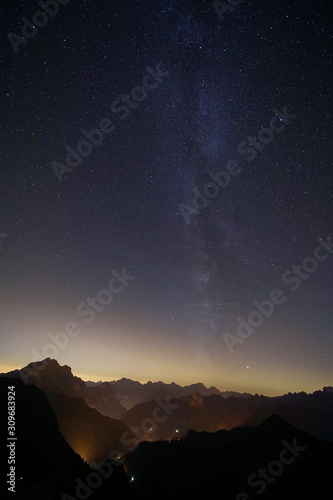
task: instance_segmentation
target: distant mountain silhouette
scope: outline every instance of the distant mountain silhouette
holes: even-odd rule
[[[274,403],[276,402],[288,406],[296,406],[302,408],[311,408],[319,410],[333,412],[333,392],[332,388],[324,387],[322,391],[315,391],[314,393],[308,394],[304,392],[296,393],[289,393],[285,395],[271,398],[271,402]]]
[[[178,428],[177,436],[181,436],[189,429],[213,432],[222,429],[229,430],[240,425],[258,425],[269,416],[276,413],[295,426],[319,438],[333,442],[333,392],[324,387],[324,391],[317,391],[312,394],[301,393],[289,394],[280,397],[254,396],[247,398],[238,398],[232,397],[225,399],[218,395],[204,396],[198,394],[180,398],[172,398],[171,403],[178,405],[178,409],[171,414],[165,422],[160,423],[153,431],[145,434],[145,439],[155,440],[168,439],[176,436],[175,432]],[[151,416],[156,405],[155,400],[135,406],[119,417],[128,427],[139,426],[144,419]]]
[[[231,391],[222,392],[213,386],[209,388],[205,387],[202,383],[198,383],[183,387],[175,383],[167,384],[163,382],[148,382],[144,384],[130,379],[123,378],[117,381],[110,381],[114,394],[120,404],[128,409],[132,408],[134,405],[150,401],[156,398],[164,399],[168,397],[173,398],[183,397],[198,393],[207,396],[215,394],[227,398],[234,396],[237,397],[250,397],[252,394],[244,393],[239,393]]]
[[[15,370],[6,374],[1,374],[0,376],[6,376],[23,379],[27,383],[33,384],[40,388],[45,392],[54,392],[84,399],[87,405],[98,410],[101,414],[113,418],[117,418],[123,413],[125,409],[118,401],[114,395],[112,387],[109,383],[104,383],[100,385],[92,387],[87,387],[84,381],[80,378],[73,375],[70,367],[66,365],[62,366],[54,359],[46,358],[45,360],[30,364],[20,370]]]
[[[140,428],[143,421],[151,417],[156,404],[155,398],[162,400],[169,398],[176,401],[180,408],[152,431],[140,431],[139,440],[150,440],[169,439],[175,436],[176,428],[180,432],[176,435],[181,435],[189,429],[214,432],[220,429],[227,429],[246,424],[257,425],[270,415],[276,413],[299,428],[320,438],[333,441],[331,421],[333,412],[333,387],[327,387],[312,394],[302,393],[289,393],[282,396],[272,397],[234,393],[230,390],[226,393],[221,392],[215,387],[207,388],[200,383],[182,387],[174,383],[150,382],[144,384],[124,378],[118,381],[95,383],[91,382],[87,383],[72,374],[70,366],[59,366],[57,360],[47,359],[30,365],[20,370],[16,370],[5,375],[21,377],[25,380],[38,386],[45,392],[53,392],[83,399],[88,406],[97,410],[103,415],[120,420],[128,427],[134,426]],[[92,456],[104,456],[107,445],[113,439],[117,440],[116,429],[120,428],[114,425],[114,432],[104,439],[105,443],[98,452],[99,445],[91,446]],[[65,434],[69,436],[72,432],[69,424]],[[65,416],[63,411],[61,421],[64,426]],[[72,438],[71,442],[76,450],[77,445]],[[123,447],[119,444],[119,451],[123,452]],[[140,402],[133,406],[136,401]],[[102,435],[101,429],[98,434]]]
[[[96,381],[98,382],[90,381],[86,381],[85,383],[87,387],[93,387],[99,385],[103,383],[103,381]]]
[[[273,415],[256,428],[239,428],[228,431],[219,431],[212,434],[205,432],[199,433],[190,431],[184,439],[167,442],[141,442],[136,450],[126,455],[125,468],[133,479],[130,484],[136,499],[152,500],[157,498],[161,500],[200,499],[220,498],[224,500],[247,500],[261,498],[265,500],[326,499],[333,497],[332,471],[333,445],[313,437],[297,429],[276,415]]]
[[[0,487],[0,498],[14,498],[20,500],[63,500],[62,495],[67,494],[66,500],[76,499],[77,477],[84,483],[93,471],[68,444],[60,432],[56,417],[41,390],[33,385],[25,385],[22,380],[2,377],[0,381],[0,434],[1,438],[0,465],[1,476]],[[118,464],[114,469],[112,474],[104,479],[100,488],[91,490],[90,500],[103,500],[115,497],[128,499],[132,497],[130,493],[126,476],[122,466]],[[15,386],[15,423],[17,440],[15,440],[15,479],[16,485],[15,494],[8,491],[7,476],[9,469],[8,458],[10,449],[4,444],[14,442],[8,439],[7,422],[7,400],[8,386]]]
[[[122,453],[130,450],[122,443],[121,437],[128,429],[122,422],[102,415],[96,410],[87,406],[83,399],[69,396],[62,394],[45,392],[46,397],[57,418],[61,432],[71,447],[78,453],[91,465],[95,462],[99,463],[104,460],[108,459],[111,452],[116,450]]]
[[[180,398],[173,398],[169,401],[177,407],[165,421],[158,423],[153,431],[145,434],[145,439],[158,440],[166,440],[176,437],[182,436],[187,430],[192,429],[198,431],[206,431],[213,432],[222,429],[229,429],[244,424],[259,409],[268,403],[269,399],[264,396],[254,396],[250,398],[239,398],[231,397],[227,399],[217,395],[213,395],[204,397],[200,393]],[[156,401],[151,401],[137,405],[123,414],[120,418],[128,427],[139,427],[145,418],[152,416],[156,405]]]

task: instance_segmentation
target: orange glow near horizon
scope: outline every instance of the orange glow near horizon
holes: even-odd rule
[[[202,383],[208,388],[214,386],[221,391],[247,392],[253,394],[257,393],[269,396],[278,396],[290,392],[305,392],[310,393],[330,385],[329,381],[325,382],[324,373],[316,373],[316,377],[312,375],[311,381],[307,381],[300,377],[297,371],[297,367],[290,366],[286,360],[281,371],[281,364],[275,367],[274,363],[270,363],[270,377],[267,379],[267,367],[265,363],[236,366],[233,359],[215,360],[215,363],[204,357],[196,360],[186,359],[182,352],[173,353],[173,358],[172,366],[170,366],[170,353],[166,353],[148,363],[137,357],[137,353],[128,352],[125,363],[120,355],[109,362],[107,349],[101,354],[98,361],[79,349],[74,357],[71,356],[74,352],[63,351],[56,361],[62,366],[69,365],[73,374],[85,381],[104,382],[125,378],[145,384],[149,381],[154,382],[175,383],[181,386]],[[14,365],[9,363],[0,365],[0,371],[4,373],[22,368],[32,362],[27,360]],[[81,370],[84,363],[85,369]]]
[[[61,366],[66,365],[72,369],[72,373],[85,381],[104,382],[125,378],[142,383],[153,382],[175,383],[181,386],[202,383],[208,388],[214,386],[221,391],[245,392],[276,396],[291,392],[305,392],[310,393],[330,385],[332,369],[328,358],[323,358],[313,349],[305,354],[298,350],[298,345],[286,344],[282,338],[278,346],[281,354],[274,359],[258,355],[263,343],[262,335],[254,336],[245,342],[234,355],[222,346],[216,353],[209,350],[203,340],[193,346],[189,339],[170,338],[160,325],[159,337],[150,337],[140,324],[106,328],[96,324],[93,328],[89,326],[76,337],[70,338],[65,348],[59,349],[52,355],[50,339],[44,333],[42,338],[32,343],[21,340],[15,355],[2,355],[3,363],[0,368],[3,373],[23,368],[34,360],[42,360],[48,357],[55,359]],[[317,371],[305,372],[301,367],[319,365]],[[6,354],[6,342],[2,348]],[[51,331],[58,331],[55,326]]]
[[[0,373],[7,373],[15,370],[19,368],[18,366],[2,364],[0,364]]]

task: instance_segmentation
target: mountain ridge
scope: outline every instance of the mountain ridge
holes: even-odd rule
[[[41,388],[44,392],[55,392],[69,396],[81,398],[92,408],[98,410],[101,414],[115,419],[122,414],[125,409],[118,401],[115,397],[111,385],[106,383],[93,387],[87,387],[84,381],[79,377],[73,375],[71,368],[67,365],[61,366],[56,360],[49,358],[45,358],[44,360],[29,364],[25,367],[10,372],[6,374],[0,374],[0,378],[4,376],[22,379],[26,384],[33,384],[37,387]]]
[[[220,429],[228,429],[247,424],[252,425],[259,424],[275,411],[290,422],[320,438],[333,441],[333,433],[329,424],[333,414],[333,388],[329,386],[309,394],[301,392],[272,397],[255,394],[240,398],[238,393],[234,394],[230,390],[227,398],[213,386],[209,389],[200,383],[182,387],[175,383],[168,384],[150,381],[145,384],[124,377],[118,381],[97,383],[90,387],[80,378],[73,375],[70,366],[60,366],[57,361],[47,358],[42,361],[30,364],[24,368],[0,375],[0,377],[12,375],[18,378],[24,378],[26,383],[34,384],[46,393],[57,393],[73,398],[81,398],[87,406],[96,410],[102,415],[118,420],[124,425],[124,429],[140,428],[139,440],[133,438],[131,441],[170,439],[181,436],[189,430],[214,432]],[[166,420],[155,425],[153,421],[148,426],[143,424],[154,415],[157,400],[170,401],[179,408],[170,414]],[[64,419],[69,418],[63,411],[58,414],[65,429]],[[72,401],[68,401],[68,408],[79,405]],[[119,437],[115,431],[114,439],[119,442]],[[121,429],[117,422],[113,429]],[[67,436],[74,432],[67,429]],[[123,447],[119,445],[119,451],[123,452]],[[96,421],[100,417],[91,417]],[[88,413],[86,408],[83,413]],[[208,393],[211,389],[213,394]],[[112,441],[110,436],[108,442]]]
[[[203,383],[199,382],[183,386],[174,382],[168,383],[160,381],[155,382],[149,381],[145,383],[123,377],[121,379],[105,382],[101,381],[97,382],[86,381],[87,387],[95,387],[104,383],[108,383],[112,385],[114,392],[120,403],[128,409],[139,403],[153,399],[158,396],[159,397],[164,394],[170,397],[179,397],[197,393],[204,395],[219,394],[221,397],[228,398],[233,396],[238,397],[247,398],[253,395],[246,392],[242,393],[235,391],[221,391],[214,386],[206,387]]]
[[[152,500],[157,497],[162,500],[189,498],[196,500],[207,498],[224,498],[228,500],[251,500],[259,495],[266,500],[292,500],[296,498],[331,498],[333,490],[331,478],[331,463],[333,456],[333,444],[322,441],[296,428],[277,415],[273,415],[256,427],[239,427],[228,431],[224,430],[213,433],[191,431],[185,438],[168,442],[141,442],[136,450],[125,455],[125,467],[133,478],[132,489],[138,499]]]

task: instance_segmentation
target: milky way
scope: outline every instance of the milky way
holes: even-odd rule
[[[201,366],[208,370],[206,382],[255,390],[270,386],[278,392],[290,379],[292,387],[327,384],[332,364],[332,259],[322,262],[294,293],[280,280],[284,272],[313,254],[317,238],[327,238],[332,231],[332,175],[328,139],[332,131],[330,30],[328,7],[325,2],[293,1],[241,2],[221,16],[210,1],[59,2],[59,12],[27,38],[23,19],[43,24],[38,2],[4,3],[1,15],[3,46],[1,65],[3,95],[1,233],[2,278],[2,357],[4,365],[27,365],[35,348],[41,352],[50,332],[63,332],[67,321],[77,320],[76,305],[97,294],[110,280],[111,270],[124,268],[136,278],[89,324],[80,324],[82,331],[56,358],[93,377],[130,376],[143,379],[175,378],[177,382],[203,380]],[[278,287],[287,297],[250,337],[230,352],[224,334],[237,335],[238,317],[247,318],[257,301],[267,300]],[[105,126],[99,145],[89,141],[89,132]],[[54,164],[66,166],[59,179]],[[66,163],[67,154],[71,154],[71,168]],[[287,379],[280,381],[281,370]]]

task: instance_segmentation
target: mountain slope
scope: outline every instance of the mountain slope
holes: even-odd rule
[[[253,415],[255,411],[264,406],[269,399],[263,396],[254,396],[250,398],[237,398],[233,397],[225,399],[217,395],[213,395],[204,397],[200,394],[193,395],[180,398],[172,398],[170,402],[175,409],[168,416],[165,420],[156,424],[151,432],[145,432],[146,428],[141,425],[147,418],[151,418],[154,414],[154,410],[157,405],[155,400],[137,405],[123,414],[120,418],[128,427],[139,427],[145,436],[141,439],[162,440],[167,440],[177,436],[181,436],[190,429],[198,431],[206,431],[213,432],[222,429],[229,429],[241,425]]]
[[[276,413],[295,426],[321,439],[333,441],[333,392],[324,387],[324,391],[317,391],[312,394],[300,393],[286,395],[274,398],[256,395],[248,398],[238,398],[232,397],[225,399],[218,395],[213,395],[204,397],[200,394],[179,398],[174,398],[169,401],[178,407],[165,421],[152,426],[152,430],[147,432],[147,426],[141,425],[144,420],[152,417],[157,400],[144,403],[134,406],[119,418],[129,427],[141,427],[142,435],[141,439],[159,440],[182,436],[187,430],[205,431],[214,432],[221,429],[229,430],[235,427],[243,425],[258,425],[269,416]]]
[[[244,425],[250,427],[257,426],[270,416],[276,414],[297,428],[316,437],[333,443],[333,412],[319,410],[314,408],[305,408],[289,406],[276,403],[277,404],[272,404],[259,409],[254,414]]]
[[[21,380],[2,377],[0,381],[0,435],[2,444],[0,454],[0,492],[1,498],[14,498],[20,500],[64,500],[62,495],[67,494],[66,500],[77,498],[76,493],[78,485],[78,477],[84,483],[93,471],[70,447],[60,432],[56,417],[41,390],[33,385],[25,385]],[[110,476],[104,480],[100,488],[91,492],[90,500],[102,500],[118,493],[122,498],[130,498],[127,481],[122,466],[118,466]],[[8,439],[8,427],[7,403],[8,388],[13,386],[15,395],[15,436],[17,440]],[[3,443],[15,443],[15,495],[8,491],[7,476],[9,469],[8,459],[9,449]]]
[[[274,415],[255,428],[238,428],[231,431],[220,431],[214,434],[189,432],[186,438],[169,442],[141,443],[136,450],[126,455],[125,468],[133,478],[131,485],[137,499],[151,500],[157,498],[163,500],[223,498],[225,500],[250,500],[258,497],[267,500],[293,500],[297,498],[332,498],[333,490],[331,468],[333,457],[333,445],[317,439],[295,428],[279,417]]]
[[[62,394],[46,392],[45,395],[58,420],[60,430],[62,434],[71,447],[78,453],[91,465],[95,462],[99,463],[109,458],[110,453],[117,451],[113,457],[115,460],[120,451],[121,454],[129,449],[122,443],[121,436],[128,431],[127,427],[120,421],[102,415],[96,410],[87,406],[83,399],[71,397]]]

